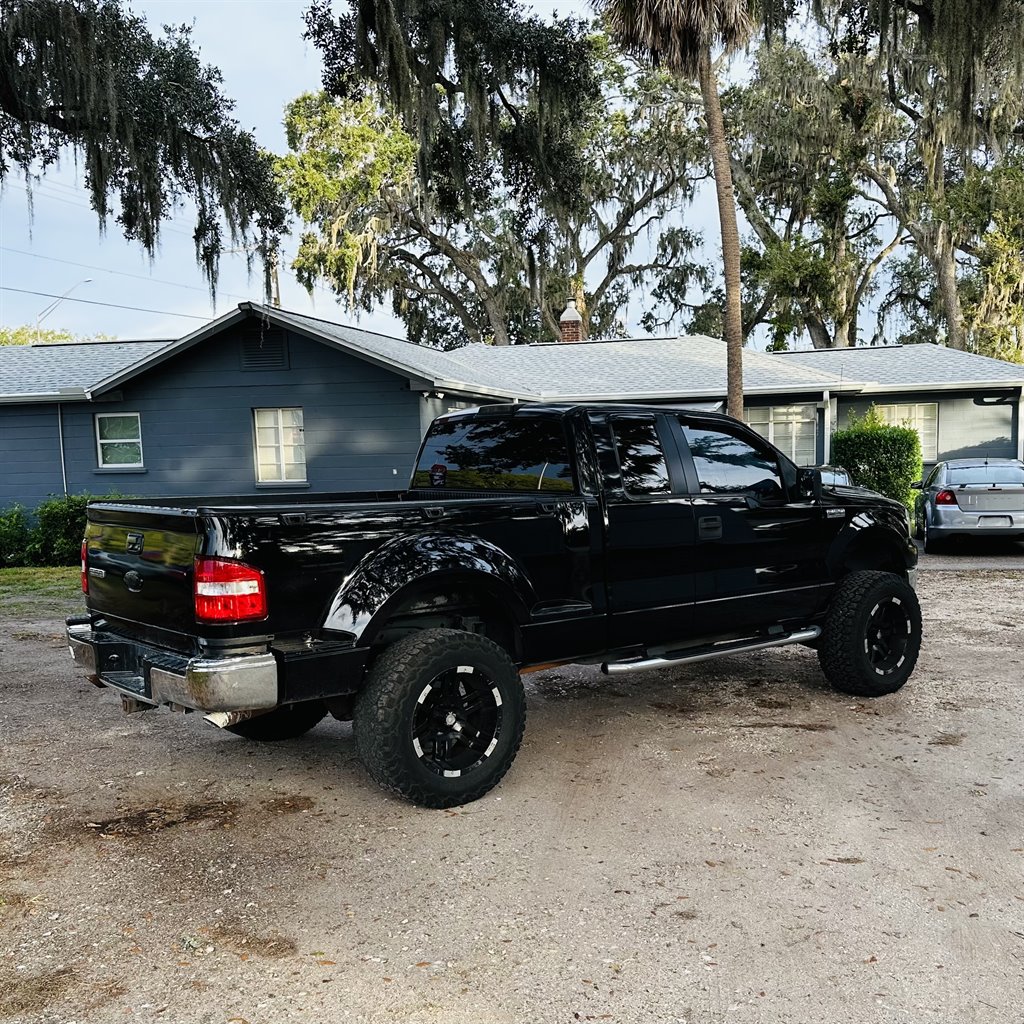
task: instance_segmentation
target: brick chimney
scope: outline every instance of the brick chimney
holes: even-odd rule
[[[560,343],[577,343],[582,341],[582,317],[576,306],[576,299],[569,299],[567,306],[560,318]]]

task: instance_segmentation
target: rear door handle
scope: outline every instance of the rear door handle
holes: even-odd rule
[[[698,518],[698,535],[699,539],[705,539],[709,540],[722,538],[722,519],[718,516],[706,516]]]
[[[538,505],[542,513],[549,514],[553,514],[557,511],[558,505],[554,502],[539,502]]]
[[[439,519],[444,516],[445,512],[443,507],[433,506],[427,506],[422,509],[424,516],[429,519]]]

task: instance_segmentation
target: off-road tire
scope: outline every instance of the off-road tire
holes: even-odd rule
[[[518,671],[505,649],[485,637],[455,629],[431,629],[406,636],[385,649],[374,662],[356,702],[353,721],[357,752],[372,778],[381,786],[427,808],[447,808],[477,800],[498,784],[510,767],[521,744],[525,723],[525,695]],[[457,776],[440,773],[436,745],[429,756],[414,731],[422,722],[427,699],[434,686],[440,692],[461,672],[474,679],[481,695],[494,702],[488,713],[497,716],[491,749]]]
[[[322,701],[315,700],[292,704],[283,705],[265,714],[259,715],[234,725],[227,726],[226,730],[247,739],[262,742],[277,742],[296,738],[306,733],[316,726],[327,714],[327,710]]]
[[[858,571],[841,580],[833,597],[820,639],[818,653],[822,671],[834,689],[852,695],[871,698],[894,692],[904,685],[916,665],[922,637],[922,622],[919,602],[913,588],[899,575],[878,571]]]

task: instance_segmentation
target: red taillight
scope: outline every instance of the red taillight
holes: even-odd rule
[[[81,547],[81,589],[83,593],[88,594],[88,580],[86,560],[87,558],[87,541],[83,540]]]
[[[956,496],[953,491],[946,489],[938,492],[936,495],[934,500],[936,505],[957,505],[958,503]]]
[[[206,622],[232,622],[265,619],[268,613],[263,572],[238,562],[212,558],[197,558],[195,562],[194,581],[194,603],[196,620]]]

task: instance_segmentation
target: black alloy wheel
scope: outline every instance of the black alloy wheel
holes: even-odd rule
[[[818,648],[819,661],[826,677],[835,690],[863,697],[875,697],[894,692],[904,685],[916,665],[922,639],[922,620],[919,602],[913,589],[903,577],[883,571],[857,571],[843,578],[837,586],[824,625]]]
[[[353,721],[357,750],[370,775],[381,785],[423,806],[439,808],[456,806],[477,799],[494,787],[508,771],[520,746],[525,725],[525,697],[518,671],[505,649],[482,635],[448,629],[430,629],[403,637],[382,652],[373,663],[355,705]]]
[[[443,777],[456,778],[473,771],[492,755],[497,745],[502,725],[503,703],[499,689],[485,672],[469,664],[442,671],[425,685],[418,698],[412,724],[412,745],[417,756],[428,769]]]

